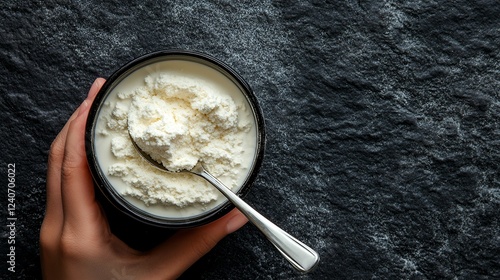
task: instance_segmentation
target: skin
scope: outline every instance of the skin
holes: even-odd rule
[[[209,251],[223,238],[243,226],[247,221],[246,217],[236,209],[216,221],[204,226],[180,231],[160,245],[147,252],[135,251],[111,233],[107,220],[95,198],[93,182],[87,163],[84,142],[84,131],[89,109],[97,93],[104,83],[104,79],[98,78],[94,82],[85,100],[70,118],[51,145],[48,162],[47,183],[47,196],[46,213],[41,227],[40,238],[42,272],[45,279],[175,279],[194,263]]]

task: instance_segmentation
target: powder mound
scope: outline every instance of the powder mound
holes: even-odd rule
[[[169,61],[161,63],[161,67],[147,67],[130,75],[124,83],[120,83],[112,90],[101,108],[96,125],[96,149],[101,170],[105,171],[109,182],[127,201],[141,209],[159,216],[180,217],[195,215],[216,207],[225,200],[221,193],[204,179],[188,172],[165,172],[156,168],[139,154],[131,139],[152,158],[173,171],[192,169],[199,161],[213,175],[235,192],[244,184],[253,164],[255,154],[256,134],[255,119],[243,93],[233,81],[227,80],[216,71],[190,62]]]
[[[191,170],[199,160],[205,163],[222,162],[228,163],[230,167],[235,165],[233,153],[236,148],[237,139],[234,134],[238,132],[238,115],[237,108],[232,99],[214,94],[210,88],[202,88],[188,79],[174,79],[161,75],[154,79],[150,77],[146,77],[146,86],[135,91],[128,113],[128,130],[131,136],[140,148],[154,159],[171,171]]]

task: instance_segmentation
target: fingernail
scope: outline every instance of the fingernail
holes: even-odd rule
[[[239,213],[238,214],[231,218],[226,225],[226,230],[228,234],[232,233],[239,229],[240,228],[248,222],[248,220],[243,214]]]
[[[87,94],[87,98],[89,98],[90,97],[92,93],[97,92],[97,87],[99,87],[99,78],[98,78],[96,79],[95,79],[90,88],[89,92]]]
[[[78,110],[78,116],[82,115],[87,109],[89,102],[87,99],[85,100],[84,100],[82,104],[80,106]]]

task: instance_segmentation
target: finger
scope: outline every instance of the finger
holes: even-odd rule
[[[104,78],[98,77],[93,83],[89,91],[87,99],[91,100],[93,102],[97,94],[103,85],[106,81]]]
[[[46,187],[46,193],[47,197],[46,204],[46,211],[42,227],[42,232],[50,231],[51,232],[47,235],[57,237],[61,232],[63,217],[61,195],[61,171],[65,145],[69,124],[76,118],[80,108],[80,106],[72,115],[52,143],[49,153]],[[93,100],[105,80],[101,78],[97,78],[90,89],[88,95],[87,99]]]
[[[44,219],[44,225],[46,225],[52,229],[55,229],[57,224],[62,226],[62,208],[60,186],[62,161],[64,153],[64,147],[69,123],[77,116],[78,108],[72,115],[68,121],[52,143],[50,149],[49,153],[47,174],[46,189],[46,211]]]
[[[97,79],[89,92],[88,98],[83,102],[78,111],[77,117],[69,123],[66,139],[62,164],[61,169],[61,195],[62,207],[64,215],[64,226],[69,225],[73,230],[78,229],[89,229],[88,225],[92,226],[102,218],[100,209],[95,201],[93,185],[93,181],[88,167],[85,150],[85,143],[84,138],[86,121],[90,106],[94,99],[96,94],[102,85],[104,79]]]
[[[168,277],[175,278],[179,276],[188,268],[209,251],[224,237],[242,227],[248,220],[239,210],[235,209],[229,213],[216,221],[204,226],[192,229],[181,231],[177,233],[164,243],[157,247],[147,255],[148,262],[155,270],[151,272],[157,275],[164,275]]]

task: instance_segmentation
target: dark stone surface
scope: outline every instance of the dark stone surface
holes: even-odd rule
[[[74,109],[80,104],[93,80],[99,76],[107,77],[118,67],[134,57],[159,49],[179,48],[202,51],[219,58],[235,68],[251,84],[265,112],[268,140],[265,162],[248,200],[275,222],[319,251],[322,260],[316,271],[306,275],[298,275],[250,224],[226,239],[185,274],[184,279],[500,279],[500,53],[500,4],[496,1],[414,1],[402,4],[397,1],[308,1],[169,1],[1,1],[0,6],[0,101],[1,131],[2,223],[6,223],[6,193],[7,163],[16,163],[17,197],[16,274],[6,272],[7,233],[3,227],[0,243],[3,279],[39,279],[38,233],[44,212],[46,160],[50,144]]]

